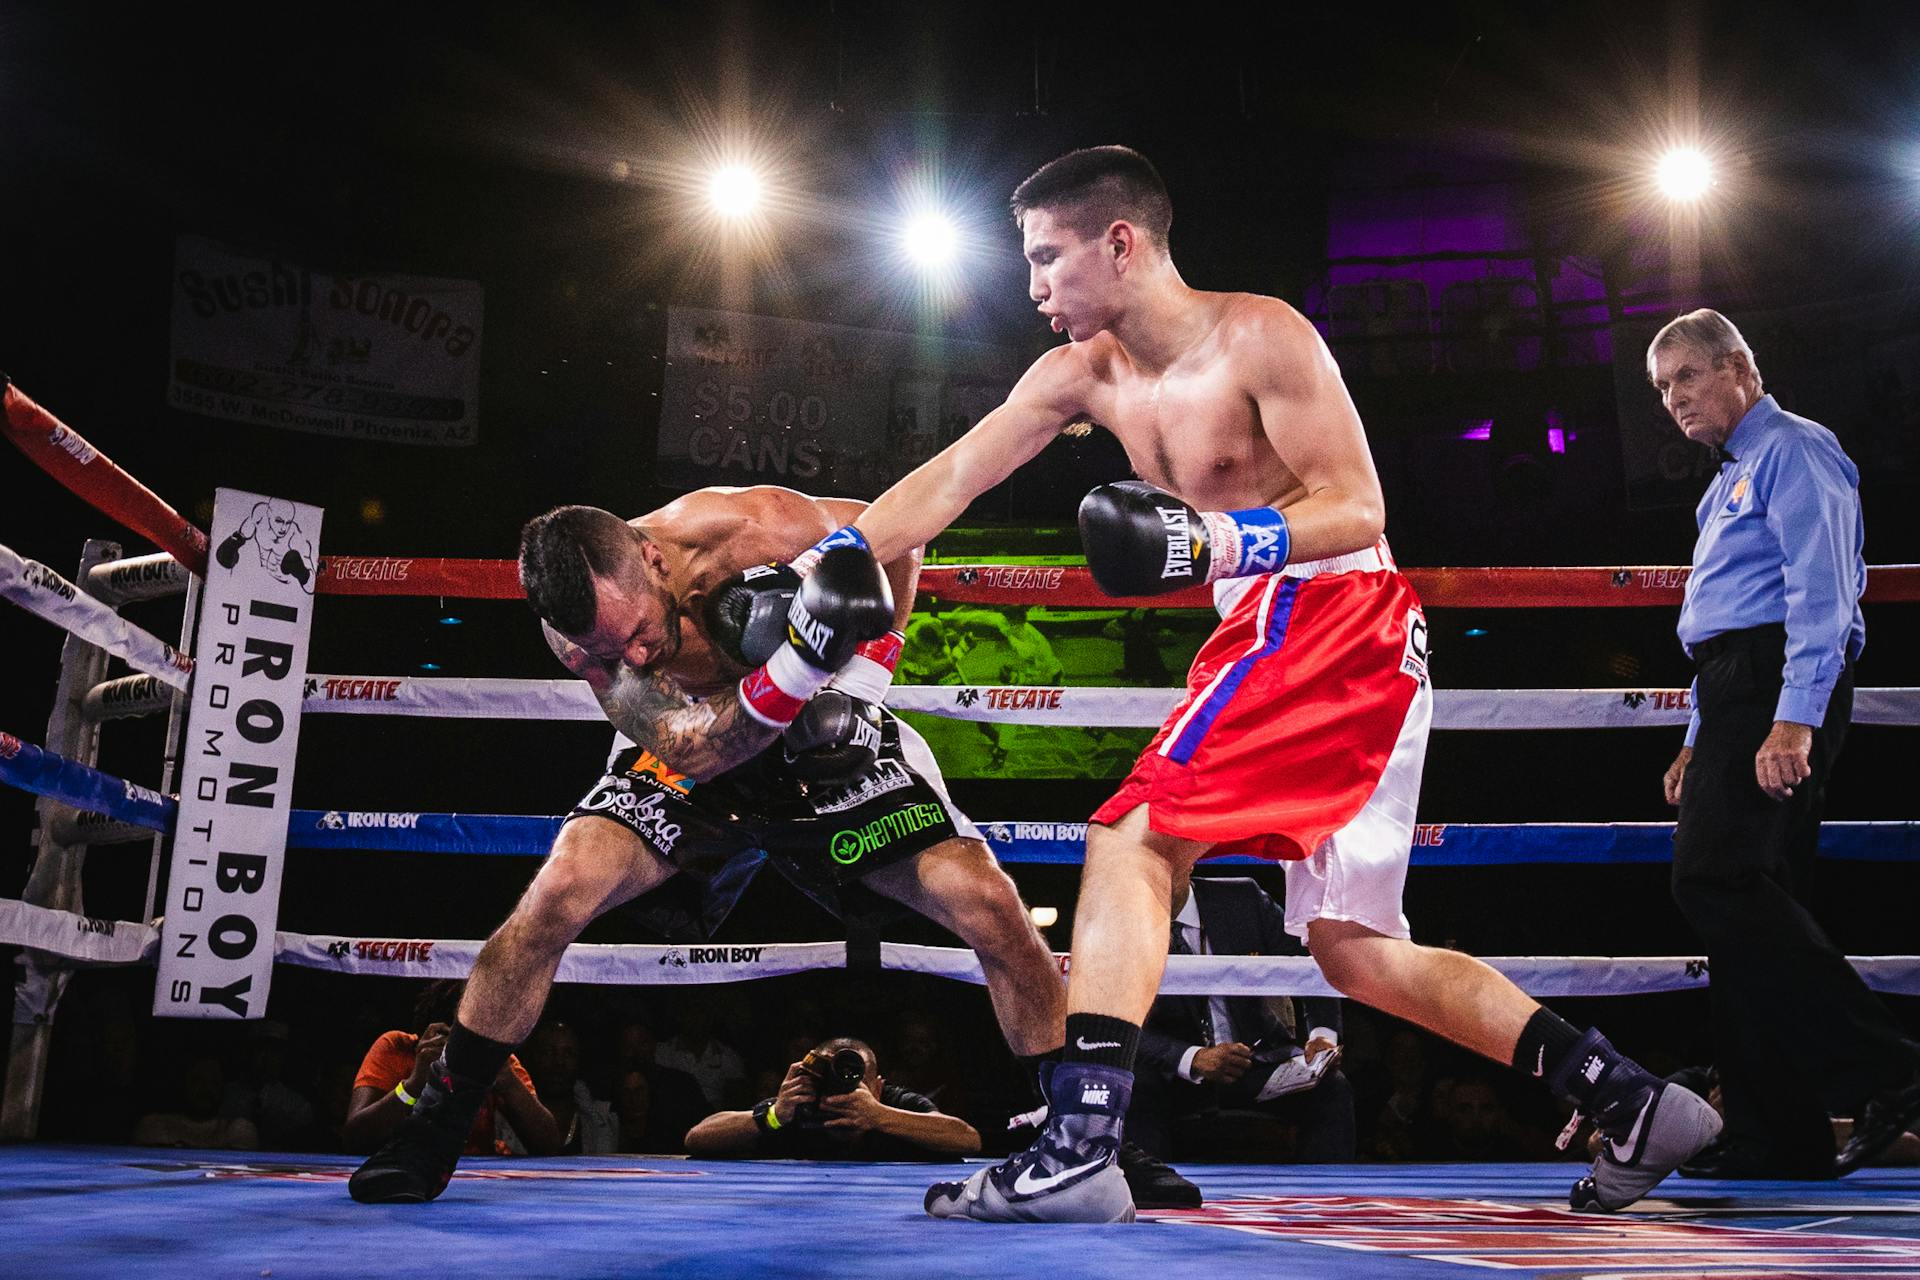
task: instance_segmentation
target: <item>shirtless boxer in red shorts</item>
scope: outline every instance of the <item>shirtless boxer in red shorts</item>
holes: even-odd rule
[[[1172,204],[1152,164],[1125,147],[1073,151],[1040,169],[1013,193],[1034,299],[1055,330],[1072,339],[1037,360],[1000,408],[873,503],[855,527],[882,562],[928,540],[1071,423],[1091,419],[1113,432],[1144,480],[1096,488],[1080,508],[1089,567],[1109,594],[1139,596],[1212,581],[1223,620],[1190,671],[1187,695],[1115,797],[1093,816],[1076,921],[1064,1060],[1051,1076],[1051,1117],[1032,1148],[965,1181],[932,1187],[925,1203],[934,1216],[1026,1221],[1114,1221],[1134,1212],[1116,1160],[1138,1032],[1164,970],[1172,882],[1206,852],[1250,852],[1286,861],[1288,921],[1339,991],[1538,1077],[1592,1118],[1608,1141],[1571,1198],[1577,1207],[1613,1209],[1632,1203],[1715,1136],[1719,1120],[1700,1097],[1651,1076],[1592,1030],[1577,1030],[1471,956],[1414,944],[1400,907],[1431,705],[1420,604],[1383,542],[1384,505],[1363,429],[1328,350],[1304,317],[1272,297],[1195,291],[1183,282],[1167,251]]]

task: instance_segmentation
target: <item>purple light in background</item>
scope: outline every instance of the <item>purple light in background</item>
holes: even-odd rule
[[[1550,452],[1557,454],[1564,454],[1566,442],[1565,432],[1559,427],[1549,427],[1547,431],[1547,441]]]
[[[1490,441],[1493,423],[1491,419],[1487,419],[1475,425],[1460,433],[1456,438],[1463,441]]]

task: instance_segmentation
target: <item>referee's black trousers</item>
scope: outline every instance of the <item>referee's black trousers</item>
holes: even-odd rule
[[[1675,839],[1672,887],[1675,901],[1708,951],[1712,1023],[1730,1140],[1755,1144],[1771,1165],[1813,1173],[1829,1170],[1834,1148],[1827,1110],[1847,1112],[1868,1095],[1910,1077],[1917,1050],[1796,896],[1815,858],[1826,782],[1846,736],[1852,705],[1852,668],[1849,662],[1813,735],[1809,776],[1785,802],[1772,800],[1758,787],[1754,758],[1773,726],[1784,661],[1785,628],[1773,625],[1726,633],[1695,648],[1700,731],[1684,778]]]

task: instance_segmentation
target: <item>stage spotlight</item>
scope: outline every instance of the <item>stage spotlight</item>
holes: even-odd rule
[[[757,209],[762,195],[760,179],[753,170],[743,165],[734,164],[722,167],[715,171],[709,183],[708,192],[710,202],[714,210],[724,217],[735,219],[747,217]]]
[[[1684,147],[1669,150],[1660,158],[1656,171],[1656,180],[1660,190],[1667,198],[1677,201],[1691,201],[1701,198],[1712,185],[1714,180],[1713,167],[1707,156],[1696,148]]]
[[[927,212],[911,216],[905,226],[903,236],[904,249],[910,261],[923,270],[936,271],[945,269],[953,263],[958,245],[957,231],[952,221],[943,214]]]

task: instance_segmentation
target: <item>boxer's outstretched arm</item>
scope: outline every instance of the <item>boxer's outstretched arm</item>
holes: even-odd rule
[[[1362,550],[1376,542],[1384,530],[1384,502],[1365,432],[1333,357],[1310,322],[1283,302],[1267,301],[1241,323],[1234,339],[1246,353],[1263,432],[1283,463],[1306,489],[1306,495],[1283,506],[1290,539],[1289,560],[1301,562]]]
[[[895,603],[894,630],[904,632],[914,607],[924,548],[918,543],[898,556],[878,559],[887,578]],[[867,503],[851,499],[821,498],[815,500],[828,514],[833,525],[857,524],[868,507]]]
[[[1051,349],[1028,370],[1003,404],[982,418],[969,432],[879,496],[855,522],[880,564],[890,563],[944,531],[972,501],[1043,450],[1049,441],[1084,411],[1088,374],[1084,356],[1070,345]]]
[[[586,681],[613,727],[675,768],[702,782],[744,762],[772,743],[779,731],[762,723],[741,707],[737,685],[698,703],[690,703],[675,682],[662,676],[599,662],[543,622],[541,628],[551,650],[572,673]]]

